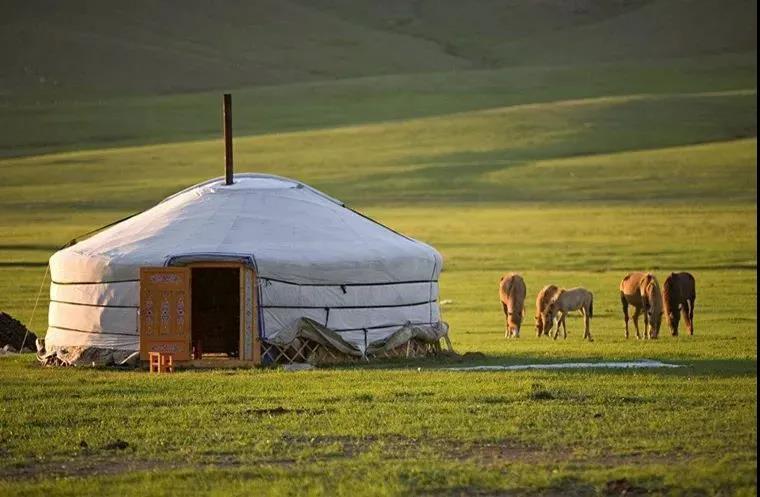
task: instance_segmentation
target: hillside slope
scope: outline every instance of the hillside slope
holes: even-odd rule
[[[405,35],[364,27],[285,0],[228,1],[213,7],[203,1],[161,2],[142,0],[125,4],[80,0],[65,3],[38,0],[34,1],[13,1],[3,7],[6,14],[0,22],[0,56],[5,66],[0,86],[6,97],[18,94],[78,94],[89,92],[112,94],[136,93],[141,94],[172,93],[196,90],[379,74],[448,70],[470,66],[468,61],[445,53],[433,42]]]
[[[156,2],[140,0],[123,4],[81,0],[58,2],[47,0],[12,0],[4,2],[0,25],[0,59],[5,67],[0,74],[0,101],[26,95],[59,99],[102,95],[157,94],[376,75],[450,71],[519,65],[572,64],[606,61],[659,60],[667,58],[756,52],[756,3],[748,0],[712,1],[631,0],[612,2],[597,0],[545,0],[538,2],[457,1],[283,0],[230,0],[212,6],[199,0]]]
[[[571,1],[553,0],[510,2],[483,0],[476,2],[443,2],[433,0],[373,2],[369,0],[323,0],[316,3],[324,11],[355,23],[436,41],[452,54],[470,59],[474,62],[493,66],[516,65],[573,64],[629,60],[654,60],[732,53],[755,52],[757,3],[750,0],[732,0],[721,2],[694,0],[627,0],[621,1],[575,0]],[[314,4],[309,0],[299,0],[303,4]]]

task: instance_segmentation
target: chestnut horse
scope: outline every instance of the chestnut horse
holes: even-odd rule
[[[644,311],[644,338],[653,339],[658,337],[661,323],[662,311],[662,296],[657,279],[652,273],[634,272],[625,276],[621,282],[619,288],[625,324],[625,337],[629,338],[629,324],[628,305],[634,306],[633,318],[637,339],[641,338],[638,323],[638,316]]]
[[[506,320],[505,333],[505,338],[519,338],[520,328],[524,312],[524,302],[526,294],[526,286],[524,280],[519,274],[514,273],[510,273],[501,277],[499,285],[499,294]]]
[[[549,332],[544,333],[544,325],[543,316],[547,307],[552,299],[560,289],[555,285],[546,285],[538,294],[536,300],[536,305],[535,324],[537,336],[539,337],[543,335],[549,336]]]
[[[696,297],[695,282],[694,276],[687,272],[681,272],[679,273],[671,273],[664,282],[663,287],[663,296],[664,312],[673,337],[678,335],[679,317],[679,310],[683,316],[689,335],[694,335],[693,322],[694,305]]]
[[[548,334],[556,316],[557,318],[557,327],[553,336],[556,341],[561,325],[563,328],[563,337],[567,339],[567,332],[565,320],[568,313],[576,310],[580,310],[584,319],[584,333],[583,338],[593,341],[590,331],[590,320],[593,316],[593,293],[583,288],[578,287],[567,290],[561,289],[553,296],[544,312],[543,316],[544,332]]]

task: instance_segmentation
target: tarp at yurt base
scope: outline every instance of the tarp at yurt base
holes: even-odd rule
[[[49,325],[40,357],[49,362],[109,364],[137,361],[139,346],[140,267],[179,266],[205,261],[237,261],[254,268],[257,283],[258,333],[263,343],[284,346],[306,335],[346,355],[361,357],[399,345],[400,338],[436,342],[447,334],[447,326],[441,322],[438,301],[438,278],[442,268],[442,256],[431,246],[400,234],[348,208],[345,204],[297,181],[276,176],[246,173],[236,174],[230,186],[221,177],[195,185],[165,199],[152,208],[55,253],[50,260],[51,275]]]

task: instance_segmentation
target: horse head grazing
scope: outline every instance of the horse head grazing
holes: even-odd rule
[[[500,277],[499,290],[499,296],[506,318],[506,324],[505,337],[519,337],[524,310],[524,303],[526,292],[526,287],[523,279],[518,273],[510,273]]]
[[[557,300],[559,296],[564,290],[557,293],[548,304],[545,308],[544,312],[541,318],[543,322],[543,332],[548,335],[554,323],[554,320],[558,312],[559,306]]]
[[[658,338],[663,310],[663,298],[657,280],[651,273],[647,273],[644,279],[645,283],[645,291],[646,299],[645,310],[649,323],[649,332],[651,338]]]
[[[539,337],[541,336],[544,330],[542,314],[536,314],[534,318],[536,332]]]

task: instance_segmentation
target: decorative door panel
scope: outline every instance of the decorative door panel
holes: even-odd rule
[[[142,267],[140,271],[140,314],[139,318],[140,350],[140,360],[148,360],[148,352],[173,353],[175,361],[191,360],[191,325],[190,320],[191,312],[191,269],[184,267]]]
[[[256,277],[255,272],[250,268],[246,267],[242,269],[241,288],[241,308],[240,312],[241,320],[240,355],[240,360],[252,361],[256,364],[260,364],[260,339],[258,331],[256,281]]]

